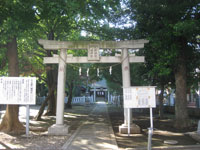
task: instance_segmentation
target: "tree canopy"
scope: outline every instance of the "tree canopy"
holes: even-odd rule
[[[173,77],[175,79],[176,91],[176,126],[183,127],[188,125],[186,121],[188,117],[186,109],[185,109],[187,101],[186,100],[186,93],[189,86],[188,81],[189,78],[193,78],[195,76],[192,76],[195,69],[199,67],[199,51],[197,48],[199,44],[198,38],[200,29],[200,22],[199,18],[200,4],[199,0],[189,1],[173,1],[169,0],[167,1],[151,0],[147,1],[143,0],[130,0],[126,1],[129,10],[127,9],[128,13],[130,13],[130,17],[137,22],[136,27],[133,31],[135,37],[143,38],[144,37],[148,38],[150,41],[144,52],[149,70],[150,75],[155,79],[157,83],[166,85],[169,82],[173,81]]]

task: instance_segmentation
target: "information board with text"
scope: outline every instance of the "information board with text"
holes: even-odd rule
[[[155,108],[156,106],[155,89],[155,87],[153,86],[139,86],[135,87],[131,87],[123,88],[124,107],[125,108],[151,108],[149,107]]]
[[[0,77],[0,104],[15,104],[28,105],[35,104],[36,102],[36,77]]]

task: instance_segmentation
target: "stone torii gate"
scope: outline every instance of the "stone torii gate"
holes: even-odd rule
[[[44,40],[40,39],[42,40],[38,40],[39,44],[43,45],[44,49],[49,50],[60,50],[60,54],[52,57],[44,57],[44,64],[59,64],[58,71],[57,94],[56,124],[48,128],[48,134],[53,135],[67,135],[69,126],[63,124],[64,112],[64,99],[65,93],[64,88],[65,90],[66,72],[66,64],[69,63],[122,63],[122,73],[123,87],[131,87],[130,78],[130,68],[129,63],[135,63],[144,62],[144,56],[133,56],[128,54],[128,49],[138,49],[143,48],[145,43],[148,43],[148,40],[140,39],[141,40],[121,41],[62,41]],[[99,56],[99,49],[122,49],[122,56]],[[66,54],[68,49],[73,50],[88,49],[88,56],[76,57],[71,56]],[[128,109],[124,109],[124,124],[119,127],[120,133],[127,133],[128,131]],[[135,125],[131,124],[131,133],[138,133],[139,127]],[[132,111],[129,111],[130,113],[129,115],[132,119]]]

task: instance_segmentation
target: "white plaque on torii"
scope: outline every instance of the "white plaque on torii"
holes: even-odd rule
[[[88,47],[88,61],[99,61],[100,57],[99,56],[99,45],[95,44],[90,44]]]

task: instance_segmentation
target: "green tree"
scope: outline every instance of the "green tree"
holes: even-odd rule
[[[20,72],[19,69],[18,52],[17,43],[18,39],[22,37],[24,32],[29,29],[33,27],[33,23],[35,22],[34,14],[34,10],[32,8],[32,2],[34,1],[21,1],[23,0],[16,1],[12,1],[8,0],[10,1],[1,1],[0,6],[0,8],[2,8],[0,12],[1,16],[0,27],[0,36],[1,34],[0,44],[1,54],[8,57],[2,58],[1,57],[3,64],[2,68],[3,67],[5,66],[5,62],[8,62],[8,75],[11,76],[19,76]],[[17,105],[7,105],[6,112],[4,116],[0,125],[0,129],[1,131],[10,132],[14,132],[14,133],[23,131],[25,129],[24,127],[20,122],[18,118],[19,106]]]
[[[198,59],[199,53],[196,49],[198,43],[197,38],[200,29],[199,27],[200,23],[199,18],[200,1],[198,0],[188,1],[184,0],[184,1],[179,0],[175,1],[169,0],[165,1],[153,0],[127,0],[130,11],[129,11],[131,19],[137,22],[136,28],[132,30],[134,30],[136,34],[135,37],[144,38],[142,37],[149,38],[150,41],[148,49],[145,49],[146,53],[151,53],[149,58],[152,66],[152,68],[157,70],[157,73],[163,75],[158,78],[171,74],[173,72],[175,80],[176,90],[176,94],[175,117],[176,118],[175,125],[177,127],[187,127],[189,122],[188,121],[188,115],[186,107],[187,105],[186,95],[187,87],[187,80],[191,72],[197,67],[195,61]]]

